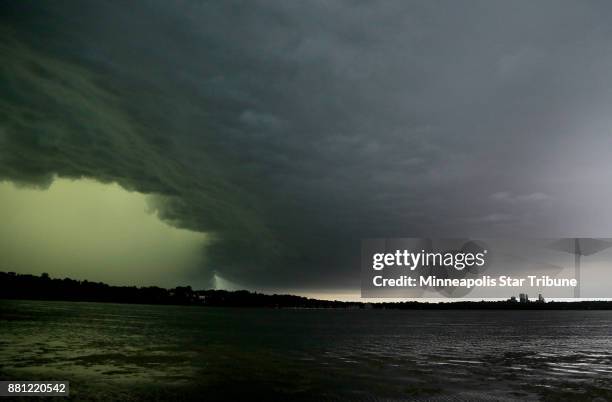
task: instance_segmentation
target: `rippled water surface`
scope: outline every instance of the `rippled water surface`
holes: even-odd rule
[[[57,302],[0,301],[0,376],[4,379],[70,380],[73,399],[101,400],[212,400],[217,399],[288,400],[518,400],[612,400],[612,311],[408,311],[236,309]]]

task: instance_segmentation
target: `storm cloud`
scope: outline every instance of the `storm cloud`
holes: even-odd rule
[[[0,179],[44,188],[57,176],[115,182],[130,190],[156,195],[158,215],[174,226],[212,234],[215,240],[206,247],[206,265],[199,268],[203,278],[214,274],[245,285],[278,288],[338,288],[358,285],[360,239],[369,237],[542,235],[547,236],[609,236],[612,223],[610,204],[612,73],[612,6],[602,2],[525,1],[441,2],[280,2],[258,1],[232,2],[9,1],[2,3],[0,35]]]

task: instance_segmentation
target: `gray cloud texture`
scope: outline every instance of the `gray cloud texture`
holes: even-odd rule
[[[612,228],[610,173],[612,85],[612,7],[604,2],[525,1],[367,2],[284,2],[258,1],[232,2],[8,1],[1,5],[0,126],[0,178],[44,186],[56,175],[114,181],[129,189],[161,195],[157,207],[164,219],[179,227],[215,233],[217,240],[210,248],[202,276],[216,272],[228,280],[255,286],[288,287],[343,287],[358,284],[359,239],[369,237],[418,236],[574,235],[607,236]]]

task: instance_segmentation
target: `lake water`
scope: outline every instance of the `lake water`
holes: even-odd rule
[[[407,311],[238,309],[58,302],[0,301],[0,378],[5,379],[28,380],[38,379],[70,381],[72,398],[103,401],[174,400],[395,400],[467,401],[476,400],[612,400],[612,311]]]

